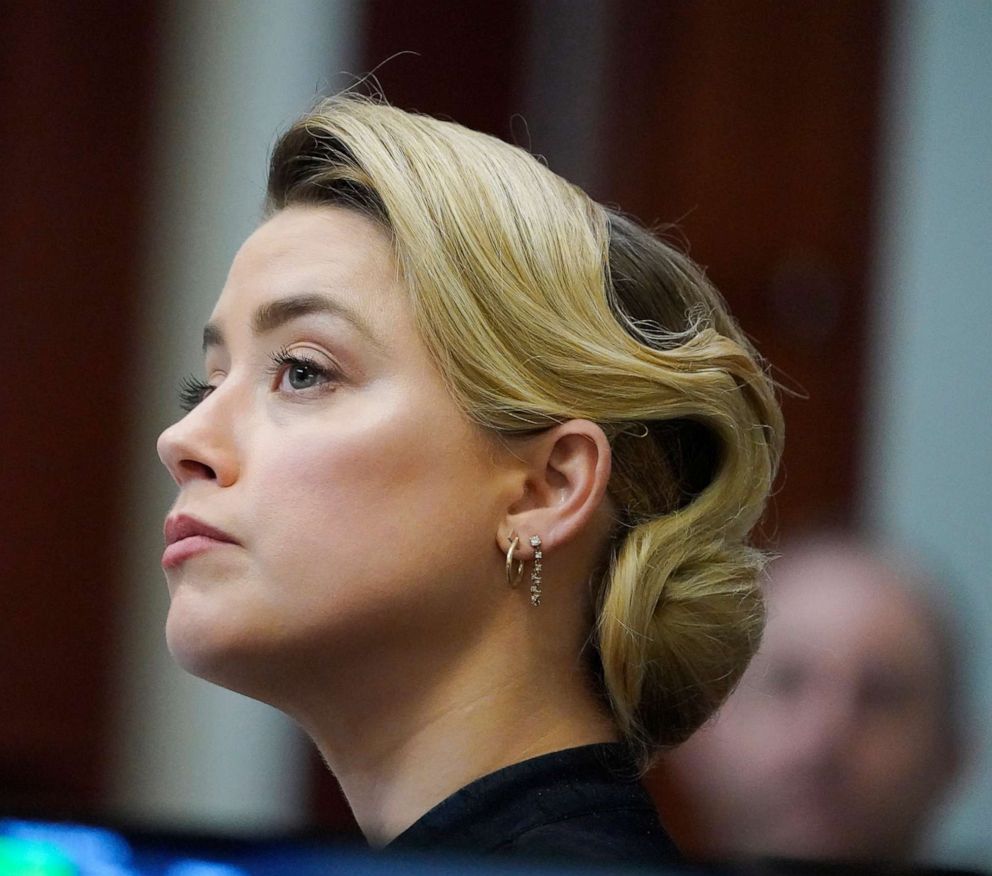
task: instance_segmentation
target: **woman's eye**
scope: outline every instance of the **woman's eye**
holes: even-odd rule
[[[271,373],[278,378],[277,389],[290,392],[311,389],[331,382],[336,375],[335,370],[318,362],[312,358],[282,350],[272,356]]]
[[[290,365],[286,371],[286,379],[289,385],[295,389],[303,389],[308,388],[316,384],[320,376],[314,368],[309,364],[301,363]]]

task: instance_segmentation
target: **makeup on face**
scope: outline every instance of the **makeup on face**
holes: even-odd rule
[[[209,550],[226,546],[239,546],[235,538],[222,530],[189,515],[179,514],[167,518],[164,527],[164,533],[166,545],[161,562],[164,569],[176,568],[191,557]]]
[[[366,660],[370,641],[408,656],[418,646],[434,655],[445,639],[466,636],[487,589],[477,587],[478,600],[466,599],[465,577],[492,548],[494,494],[504,489],[488,438],[457,406],[419,334],[408,294],[397,274],[390,239],[366,218],[334,208],[285,210],[260,227],[240,249],[204,335],[206,358],[202,380],[189,379],[180,392],[188,413],[160,436],[159,454],[178,486],[162,559],[171,598],[166,634],[174,658],[193,673],[260,698],[275,688],[262,680],[307,657],[345,674],[352,660]],[[315,674],[313,685],[329,683]]]

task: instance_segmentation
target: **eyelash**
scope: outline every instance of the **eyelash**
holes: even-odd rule
[[[183,377],[177,390],[180,407],[184,412],[189,413],[213,390],[212,386],[197,378],[191,375]]]
[[[320,363],[311,357],[294,354],[283,348],[269,356],[272,362],[265,371],[273,377],[279,377],[287,367],[304,367],[326,383],[340,376],[340,372],[336,369]],[[191,375],[183,378],[177,390],[181,409],[188,413],[205,399],[216,388],[209,384]],[[304,392],[304,388],[296,392]]]

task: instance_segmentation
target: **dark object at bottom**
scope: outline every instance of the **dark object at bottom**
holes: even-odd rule
[[[499,770],[468,785],[441,802],[388,845],[388,850],[429,849],[454,849],[481,854],[499,854],[597,864],[656,867],[681,860],[677,849],[659,822],[655,806],[639,780],[636,768],[622,744],[606,743],[579,747],[540,756]]]

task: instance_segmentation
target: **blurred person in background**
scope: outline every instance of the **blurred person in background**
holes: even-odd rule
[[[962,708],[955,635],[931,594],[937,583],[899,558],[847,537],[823,536],[788,547],[769,568],[768,621],[762,645],[736,691],[713,720],[663,760],[666,779],[676,788],[693,820],[693,853],[717,859],[765,858],[905,862],[913,859],[927,835],[927,830],[959,770],[962,753]]]

